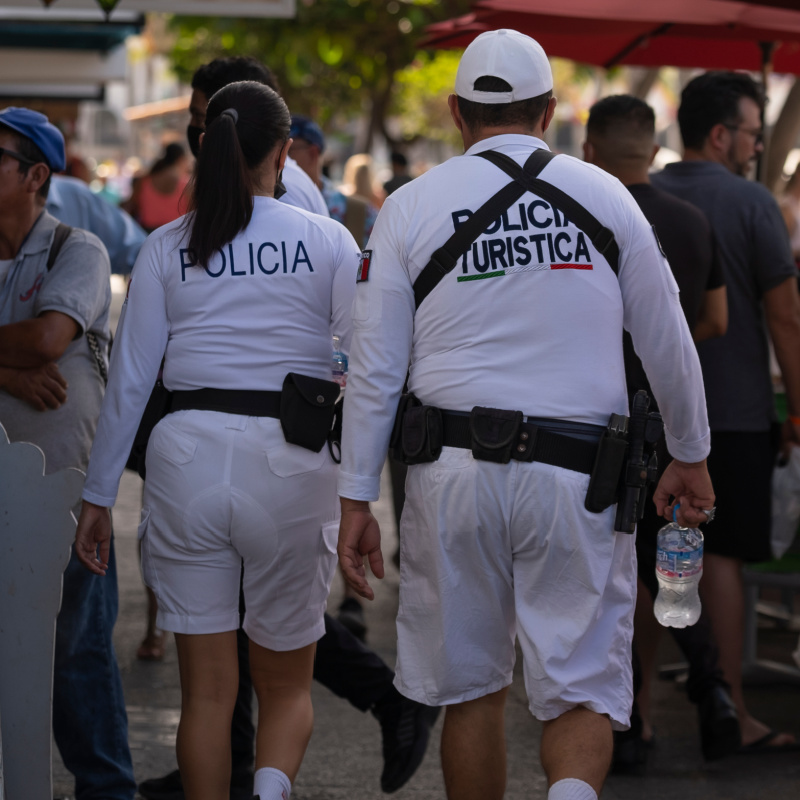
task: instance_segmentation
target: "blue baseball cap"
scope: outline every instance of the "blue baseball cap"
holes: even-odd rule
[[[325,148],[325,140],[321,129],[315,122],[306,116],[298,115],[292,115],[291,119],[290,138],[295,139],[301,139],[317,146],[321,153]]]
[[[19,134],[31,140],[41,151],[49,167],[56,172],[64,170],[66,165],[65,144],[63,136],[57,127],[51,123],[45,115],[27,108],[9,107],[0,111],[0,124],[4,125]]]

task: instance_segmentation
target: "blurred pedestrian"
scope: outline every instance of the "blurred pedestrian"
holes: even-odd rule
[[[391,195],[394,191],[412,180],[412,178],[408,173],[408,162],[406,156],[402,153],[398,151],[392,151],[390,158],[392,173],[392,177],[382,185],[387,196]]]
[[[790,237],[790,245],[796,262],[800,268],[800,163],[788,181],[779,199],[779,203]]]
[[[705,533],[704,572],[700,587],[701,598],[711,618],[725,679],[730,684],[741,727],[741,753],[759,752],[794,747],[795,737],[777,732],[750,714],[745,702],[741,675],[744,615],[743,564],[770,559],[771,478],[780,439],[785,449],[800,443],[800,308],[795,267],[785,226],[776,201],[765,187],[744,178],[763,149],[762,113],[765,101],[760,86],[746,73],[708,72],[690,81],[682,92],[678,119],[684,146],[683,158],[652,177],[654,186],[692,203],[706,214],[715,235],[727,284],[729,325],[725,336],[699,343],[712,437],[709,468],[718,498],[718,514]],[[785,387],[789,416],[781,430],[777,425],[770,368],[767,332],[771,338]]]
[[[623,95],[607,97],[594,104],[590,110],[583,150],[586,161],[598,166],[622,181],[656,231],[680,291],[680,303],[695,342],[723,335],[728,323],[726,288],[709,222],[698,208],[650,185],[648,171],[659,148],[655,141],[655,115],[652,108],[639,98]],[[644,765],[653,736],[649,697],[655,666],[656,649],[661,629],[652,611],[658,588],[655,576],[656,535],[664,523],[649,500],[637,528],[636,544],[639,581],[634,632],[634,656],[640,662],[641,686],[636,693],[631,731],[615,734],[614,771],[634,770]],[[669,629],[689,663],[688,695],[698,707],[701,748],[707,761],[735,752],[740,745],[740,732],[735,709],[718,663],[719,657],[706,611],[693,627]],[[642,388],[652,397],[652,389],[627,331],[624,335],[624,354],[629,400]],[[659,468],[662,473],[671,459],[663,436],[658,445]]]
[[[366,246],[379,210],[365,200],[356,195],[347,196],[337,188],[322,172],[322,156],[325,150],[325,138],[319,126],[307,116],[299,115],[292,115],[291,137],[293,142],[290,148],[290,154],[321,191],[331,217],[344,225],[362,246]]]
[[[380,209],[385,197],[384,192],[376,190],[376,181],[372,157],[365,153],[359,153],[348,158],[344,166],[342,182],[339,188],[345,195],[350,196],[354,195]]]
[[[44,209],[54,172],[65,168],[64,137],[44,115],[30,109],[9,107],[0,112],[0,392],[0,421],[11,441],[31,442],[43,449],[48,473],[72,467],[85,471],[103,395],[109,334],[110,274],[108,255],[98,237],[84,230],[63,226]],[[61,608],[56,622],[53,685],[53,735],[66,768],[75,776],[75,800],[132,800],[136,790],[127,735],[127,715],[112,635],[119,605],[114,548],[109,529],[106,557],[108,575],[104,580],[85,572],[74,550],[63,577]]]
[[[132,215],[148,233],[178,218],[186,212],[188,201],[185,190],[189,180],[189,160],[184,148],[177,141],[167,145],[162,155],[152,166],[147,175],[135,179],[131,196],[121,206]]]

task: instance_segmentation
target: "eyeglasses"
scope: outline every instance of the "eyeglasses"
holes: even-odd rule
[[[731,124],[724,124],[725,127],[733,131],[740,131],[754,137],[755,143],[757,145],[763,144],[764,140],[764,133],[762,129],[757,129],[755,130]]]
[[[30,159],[14,151],[4,148],[0,147],[0,159],[5,155],[15,159],[24,164],[32,165],[40,162]]]

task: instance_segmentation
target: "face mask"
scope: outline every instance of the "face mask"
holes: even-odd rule
[[[274,192],[274,198],[278,199],[286,193],[286,189],[282,181],[283,174],[282,170],[278,176],[275,187]]]
[[[191,152],[196,158],[199,156],[200,146],[200,137],[204,132],[204,128],[197,126],[189,125],[187,128],[187,138]]]

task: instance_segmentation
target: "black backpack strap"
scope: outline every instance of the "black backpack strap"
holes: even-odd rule
[[[538,178],[539,173],[556,155],[546,150],[536,150],[523,168],[507,155],[490,150],[476,154],[494,164],[524,186],[529,191],[546,200],[553,206],[559,209],[567,218],[588,235],[593,245],[606,259],[617,276],[619,271],[619,249],[612,231],[604,226],[582,205],[552,184]],[[528,169],[528,164],[534,157],[538,157],[533,165],[535,173]]]
[[[55,230],[48,256],[46,264],[47,272],[51,271],[64,244],[71,234],[73,230],[73,228],[63,223],[59,222]],[[87,330],[86,335],[88,345],[93,356],[99,372],[105,385],[108,381],[108,374],[99,343],[95,333]]]
[[[63,245],[72,233],[73,228],[63,223],[59,222],[55,230],[53,238],[48,255],[46,266],[48,272],[52,269]]]

